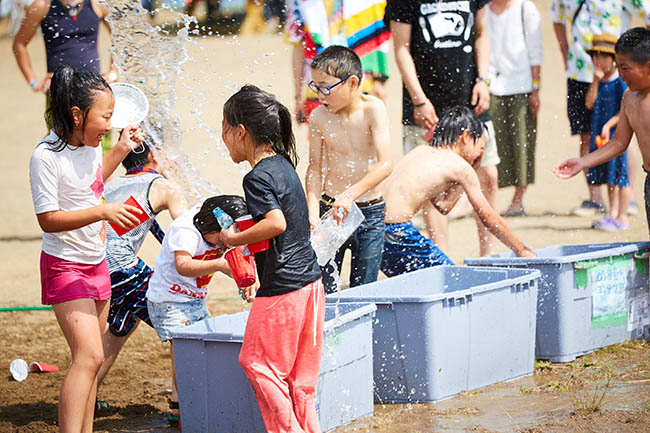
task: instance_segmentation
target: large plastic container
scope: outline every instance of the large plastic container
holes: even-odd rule
[[[535,250],[538,258],[518,258],[511,253],[464,260],[467,265],[535,269],[541,271],[541,282],[538,294],[537,317],[536,357],[554,362],[572,362],[576,357],[606,346],[627,340],[648,337],[648,294],[649,290],[648,261],[650,242],[632,242],[555,246]]]
[[[173,333],[175,362],[183,432],[264,433],[265,429],[254,392],[239,363],[238,358],[243,338],[248,312],[213,317]],[[362,417],[373,415],[372,374],[372,321],[376,308],[374,304],[360,304],[338,305],[338,318],[334,304],[326,306],[323,353],[317,390],[316,403],[322,430],[328,431]]]
[[[440,266],[409,273],[349,289],[327,296],[328,302],[355,302],[374,302],[377,306],[377,317],[374,323],[373,367],[375,398],[377,402],[426,402],[437,401],[465,391],[533,373],[534,366],[535,311],[540,271],[476,268],[457,266]]]

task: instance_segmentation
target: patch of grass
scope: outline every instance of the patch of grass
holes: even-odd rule
[[[622,347],[632,349],[642,349],[647,347],[649,343],[647,340],[632,340],[621,344]]]
[[[611,368],[607,366],[604,373],[604,379],[596,382],[592,390],[577,391],[574,399],[573,400],[573,413],[593,413],[598,412],[601,410],[607,394],[611,386],[611,383],[614,375]]]
[[[551,368],[551,362],[546,360],[535,360],[534,367],[537,371],[537,369],[542,371],[548,369],[550,370]]]

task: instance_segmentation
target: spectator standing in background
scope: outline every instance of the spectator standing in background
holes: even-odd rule
[[[541,16],[531,0],[493,0],[487,8],[488,33],[490,38],[490,61],[489,72],[491,97],[490,102],[490,109],[493,120],[499,156],[501,160],[498,171],[499,188],[515,186],[515,192],[510,205],[503,216],[524,216],[523,197],[528,185],[534,183],[535,175],[535,152],[537,129],[537,115],[540,104],[539,94],[541,83],[542,45]]]
[[[591,45],[594,34],[609,33],[618,37],[623,32],[631,27],[633,16],[645,17],[646,26],[650,26],[650,0],[552,0],[551,15],[555,32],[565,64],[567,75],[567,106],[572,135],[580,135],[580,157],[589,153],[591,119],[592,114],[585,104],[585,98],[593,77],[593,64],[586,50]],[[589,185],[589,199],[582,202],[581,206],[572,210],[573,215],[590,216],[605,210],[599,185]],[[630,182],[633,190],[636,176],[641,163],[637,148],[629,153]],[[569,25],[570,43],[567,38],[567,24]],[[630,209],[634,212],[637,204],[631,204]]]
[[[26,15],[13,41],[13,51],[20,69],[33,91],[47,93],[49,89],[50,81],[52,74],[57,67],[64,64],[71,66],[79,70],[85,69],[100,74],[100,62],[97,43],[100,22],[110,28],[106,19],[109,13],[108,8],[97,0],[34,0],[26,7]],[[45,44],[47,64],[47,74],[43,77],[37,77],[33,69],[31,60],[27,47],[40,25]],[[109,72],[101,75],[110,82],[117,80],[117,67],[112,64]]]

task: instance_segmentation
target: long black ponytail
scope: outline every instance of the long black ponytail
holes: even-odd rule
[[[267,143],[271,145],[274,152],[286,158],[295,169],[298,162],[295,140],[292,130],[292,116],[288,109],[270,94],[253,85],[246,85],[228,99],[224,106],[224,116],[228,124],[234,126],[242,124],[252,136],[256,145]]]
[[[63,65],[54,70],[49,91],[49,106],[45,113],[46,122],[53,127],[55,132],[60,139],[56,142],[50,144],[53,151],[60,151],[69,143],[75,127],[72,112],[72,107],[77,106],[83,113],[85,118],[81,129],[85,128],[87,114],[94,103],[96,93],[100,91],[111,90],[110,86],[99,74],[85,70],[79,70],[67,65]]]

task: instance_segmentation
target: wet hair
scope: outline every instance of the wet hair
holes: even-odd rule
[[[628,30],[620,36],[615,46],[616,53],[626,55],[634,62],[642,66],[646,65],[650,60],[650,30],[641,27],[637,27]]]
[[[122,164],[126,170],[143,167],[145,165],[150,161],[148,157],[151,152],[150,148],[146,142],[143,142],[141,145],[135,148],[130,152],[126,156],[123,160]]]
[[[214,209],[219,207],[234,220],[248,214],[248,209],[245,201],[243,197],[236,195],[221,195],[207,198],[203,203],[200,209],[193,219],[193,224],[202,235],[215,231],[220,232],[222,228],[213,213]]]
[[[360,59],[352,49],[338,45],[333,45],[326,48],[314,57],[311,64],[311,68],[317,70],[321,71],[329,75],[342,79],[353,75],[357,76],[360,84],[362,77],[362,67]]]
[[[272,95],[251,84],[244,86],[227,100],[223,109],[224,118],[229,125],[234,126],[243,125],[254,141],[256,146],[263,144],[270,144],[274,152],[286,158],[295,169],[298,162],[295,140],[292,130],[292,119],[290,111]]]
[[[59,138],[57,142],[49,143],[53,151],[62,151],[70,141],[75,127],[71,108],[75,106],[81,110],[84,116],[82,130],[85,129],[88,113],[94,104],[96,95],[100,91],[112,91],[109,85],[99,74],[85,70],[79,70],[67,65],[62,65],[55,70],[52,77],[49,92],[50,104],[45,113],[46,122],[53,127]]]
[[[433,139],[431,145],[435,147],[446,147],[453,146],[466,129],[469,132],[471,137],[475,140],[481,137],[484,131],[484,127],[482,122],[478,118],[474,111],[465,106],[455,106],[445,111],[440,118],[434,131]]]

